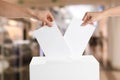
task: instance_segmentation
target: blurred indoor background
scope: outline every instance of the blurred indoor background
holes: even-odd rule
[[[43,53],[35,39],[32,35],[32,31],[40,26],[39,22],[28,20],[30,19],[11,19],[0,17],[0,80],[29,80],[29,64],[33,56],[46,56],[41,54]],[[100,80],[120,80],[120,17],[112,17],[108,18],[104,18],[98,22],[96,22],[94,26],[97,27],[97,28],[90,40],[88,45],[85,50],[83,55],[90,55],[90,54],[94,55],[96,59],[100,62]],[[20,5],[28,8],[42,10],[46,9],[51,11],[54,16],[58,26],[60,30],[63,35],[67,28],[67,27],[71,21],[72,18],[75,17],[82,19],[85,13],[85,12],[92,11],[100,11],[119,5],[120,1],[120,0],[4,0],[6,1]]]

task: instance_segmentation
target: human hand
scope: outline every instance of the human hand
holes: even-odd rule
[[[103,12],[89,12],[85,13],[85,14],[82,20],[83,20],[82,26],[84,26],[88,24],[92,24],[93,26],[93,22],[97,21],[104,17],[104,16]]]
[[[37,11],[33,11],[31,12],[32,16],[32,18],[34,18],[38,20],[42,21],[42,26],[47,25],[51,27],[52,25],[52,21],[53,23],[54,18],[50,12],[46,10],[42,11],[38,10]]]

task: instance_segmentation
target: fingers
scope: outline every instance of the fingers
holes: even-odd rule
[[[83,26],[84,26],[88,24],[94,25],[93,24],[92,20],[88,20],[84,22],[80,25]]]
[[[46,22],[42,22],[42,26],[45,26],[46,24]]]
[[[92,22],[88,24],[93,25],[95,24]]]
[[[53,15],[49,12],[48,20],[52,21],[50,22],[54,21],[54,19]]]
[[[50,21],[48,20],[50,19],[46,19],[42,21],[42,26],[48,25],[50,28],[52,26],[52,22]]]
[[[52,22],[47,19],[45,21],[47,26],[48,25],[50,28],[52,26]]]
[[[50,28],[52,25],[52,21],[53,23],[54,18],[50,12],[48,11],[46,11],[44,16],[43,19],[43,26],[46,25],[48,25]]]
[[[84,26],[88,24],[94,25],[93,24],[92,19],[93,19],[92,15],[89,15],[91,14],[87,12],[86,14],[85,12],[85,15],[82,20],[83,20],[83,23],[80,25]]]
[[[42,26],[48,25],[50,28],[52,25],[53,20],[54,22],[54,17],[53,16],[50,12],[45,10],[46,11],[35,11],[33,17],[37,19],[38,20],[42,21]]]
[[[85,21],[87,18],[87,14],[89,13],[85,13],[84,17],[83,17],[82,21]]]
[[[85,26],[87,24],[88,18],[89,17],[87,12],[86,14],[85,12],[85,14],[82,20],[83,20],[82,26]]]
[[[47,25],[51,27],[52,25],[53,20],[54,22],[54,18],[52,14],[48,11],[48,14],[47,19],[45,19]]]

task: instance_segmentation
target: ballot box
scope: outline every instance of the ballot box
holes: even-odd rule
[[[62,59],[56,59],[52,58],[51,60],[49,57],[49,59],[45,57],[33,57],[33,58],[30,64],[30,80],[99,80],[99,64],[93,56],[83,56],[79,58],[73,58],[75,59],[69,58],[64,58],[66,59],[60,58]]]
[[[64,36],[62,36],[62,35],[57,27],[58,26],[54,23],[52,27],[45,26],[41,28],[34,31],[33,34],[37,40],[39,44],[44,52],[46,56],[44,57],[33,57],[31,62],[30,65],[30,80],[99,80],[99,64],[96,59],[92,56],[90,55],[82,56],[83,53],[87,44],[95,29],[96,28],[90,25],[89,25],[85,27],[82,27],[79,19],[73,19],[66,32]]]

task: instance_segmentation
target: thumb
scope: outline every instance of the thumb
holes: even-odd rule
[[[51,22],[47,19],[45,19],[46,24],[51,27],[52,26],[52,22]]]

